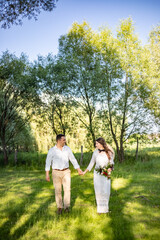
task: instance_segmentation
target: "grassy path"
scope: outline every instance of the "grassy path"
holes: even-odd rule
[[[89,173],[83,177],[78,176],[76,172],[72,169],[72,212],[68,215],[64,214],[60,217],[56,215],[56,207],[52,182],[49,183],[44,180],[45,176],[43,171],[26,171],[1,169],[0,178],[0,236],[1,240],[53,240],[78,240],[82,239],[91,240],[156,240],[160,239],[160,178],[159,174],[160,162],[158,158],[149,162],[131,165],[116,165],[112,178],[112,188],[110,202],[110,209],[112,212],[108,215],[97,215],[96,208],[93,185],[93,172]]]

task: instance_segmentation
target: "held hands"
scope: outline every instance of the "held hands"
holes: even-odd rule
[[[77,170],[79,175],[83,175],[83,171],[79,168]]]
[[[86,169],[83,173],[83,177],[88,171],[88,169]]]
[[[88,169],[87,168],[84,172],[80,169],[77,169],[77,170],[79,174],[80,175],[84,176],[87,171],[88,173]]]

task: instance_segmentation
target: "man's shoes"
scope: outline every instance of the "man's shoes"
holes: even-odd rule
[[[70,211],[69,207],[65,208],[64,211],[65,213],[69,213]]]
[[[59,215],[63,214],[62,213],[62,208],[58,208],[57,213]]]

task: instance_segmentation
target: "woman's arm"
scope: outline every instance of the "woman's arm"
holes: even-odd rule
[[[89,170],[87,168],[83,173],[84,176]]]
[[[90,162],[87,168],[83,173],[83,175],[89,171],[91,171],[91,170],[96,162],[96,151],[94,151]]]

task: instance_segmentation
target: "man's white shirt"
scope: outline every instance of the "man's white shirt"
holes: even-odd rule
[[[66,168],[69,168],[69,162],[70,160],[75,169],[80,168],[80,167],[71,150],[68,146],[64,146],[61,151],[55,144],[55,146],[51,148],[48,152],[46,160],[45,171],[49,171],[50,170],[50,166],[52,166],[52,169],[57,169],[62,170]]]

